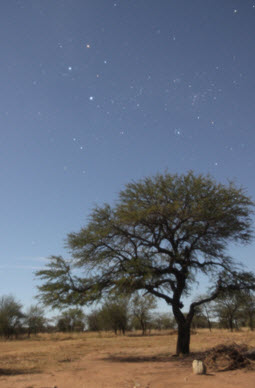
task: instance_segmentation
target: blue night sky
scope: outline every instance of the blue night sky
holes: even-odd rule
[[[255,199],[254,167],[255,121],[255,0],[31,0],[3,0],[1,4],[0,25],[1,54],[0,59],[1,102],[0,106],[1,132],[0,142],[1,212],[0,295],[11,293],[26,305],[31,304],[36,291],[34,271],[44,265],[45,258],[53,254],[69,257],[63,246],[67,233],[79,230],[87,221],[88,216],[95,204],[112,203],[126,183],[158,172],[183,173],[191,169],[197,172],[210,173],[219,181],[226,183],[229,178],[247,189],[247,193]],[[240,261],[244,260],[250,270],[254,270],[254,244],[246,248],[231,247],[231,253]]]

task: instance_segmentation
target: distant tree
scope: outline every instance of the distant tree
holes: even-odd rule
[[[209,327],[208,326],[208,323],[206,319],[203,314],[200,314],[200,312],[195,314],[191,325],[192,329],[205,328]]]
[[[176,328],[176,322],[174,318],[171,314],[167,313],[157,313],[159,312],[152,314],[151,321],[151,325],[153,329],[160,330],[165,330],[172,329]]]
[[[42,307],[40,307],[36,305],[31,305],[24,317],[24,324],[27,328],[29,338],[31,334],[36,334],[39,332],[43,331],[46,325],[47,321],[45,317],[45,313]]]
[[[220,326],[227,328],[232,332],[234,329],[238,329],[239,325],[239,322],[241,318],[241,293],[237,290],[231,291],[226,292],[222,293],[215,301],[214,306],[214,310],[219,321]]]
[[[86,319],[89,331],[93,331],[98,332],[104,329],[104,325],[102,317],[101,310],[97,309],[98,310],[94,310],[89,314],[87,315]]]
[[[149,327],[152,320],[151,311],[157,307],[156,300],[155,296],[149,295],[141,295],[138,293],[136,293],[133,298],[131,302],[131,309],[133,316],[138,324],[138,328],[139,326],[142,331],[142,334],[145,335],[147,330]]]
[[[201,309],[202,315],[206,318],[208,325],[209,330],[212,331],[212,321],[213,317],[212,306],[212,302],[209,302],[202,305],[201,304]]]
[[[255,297],[254,293],[249,290],[243,290],[245,291],[240,291],[239,300],[239,309],[241,317],[241,318],[246,326],[247,325],[250,329],[252,331],[254,330],[255,316]]]
[[[215,314],[213,302],[212,301],[203,304],[199,306],[198,305],[195,311],[195,315],[193,319],[192,326],[194,328],[204,328],[208,327],[211,332],[212,328],[212,318],[213,320]],[[208,297],[207,295],[201,295],[196,298],[196,300],[209,298]]]
[[[56,322],[55,318],[50,318],[52,319],[47,319],[46,326],[45,324],[44,331],[47,333],[52,333],[56,332]]]
[[[0,297],[0,335],[9,338],[13,336],[17,337],[20,332],[22,328],[22,322],[24,315],[22,312],[22,304],[15,300],[14,296],[10,295]]]
[[[237,311],[235,314],[235,319],[239,321],[242,326],[248,326],[252,331],[254,330],[255,312],[255,297],[254,293],[250,290],[242,290],[237,292],[235,292],[234,298],[232,298],[232,306],[234,306],[235,302],[236,302],[237,307]]]
[[[42,283],[39,287],[40,297],[44,303],[51,306],[92,303],[111,293],[132,293],[140,290],[163,300],[170,306],[178,326],[178,335],[176,353],[189,353],[191,323],[197,307],[214,299],[225,290],[254,288],[254,275],[243,271],[227,253],[228,243],[249,243],[253,236],[251,213],[254,204],[242,188],[238,188],[232,183],[225,185],[215,182],[210,176],[196,175],[191,172],[183,175],[162,174],[129,184],[120,193],[118,201],[112,206],[106,205],[94,209],[87,226],[76,233],[69,234],[67,243],[73,257],[69,262],[60,256],[52,256],[45,268],[36,273]],[[213,284],[209,296],[191,303],[187,315],[183,311],[183,299],[191,290],[194,280],[198,279],[199,272],[207,275]]]
[[[115,297],[111,297],[106,300],[102,307],[100,312],[101,316],[101,324],[105,330],[113,330],[116,335],[118,331],[122,332],[123,336],[128,328],[129,318],[129,298],[123,296]]]
[[[85,315],[83,311],[81,309],[77,308],[71,308],[63,312],[57,319],[57,324],[56,326],[58,331],[65,332],[80,332],[84,330],[85,326]]]

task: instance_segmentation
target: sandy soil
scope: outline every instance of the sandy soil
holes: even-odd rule
[[[142,337],[136,336],[115,337],[111,335],[91,335],[87,334],[68,336],[41,336],[35,339],[24,341],[1,342],[2,351],[0,357],[0,387],[21,388],[117,388],[189,388],[193,387],[214,388],[231,388],[255,388],[255,371],[247,369],[222,372],[208,371],[208,375],[198,376],[192,374],[191,365],[197,351],[203,351],[221,343],[235,342],[255,346],[255,334],[246,332],[232,334],[220,331],[209,332],[202,331],[192,337],[191,349],[194,353],[186,358],[177,359],[173,356],[176,336],[167,334]]]

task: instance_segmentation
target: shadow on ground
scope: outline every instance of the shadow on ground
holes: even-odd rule
[[[175,362],[175,367],[191,367],[193,360],[202,360],[204,363],[207,370],[222,372],[230,370],[242,369],[246,368],[247,369],[254,370],[255,365],[253,360],[255,352],[254,349],[249,349],[247,345],[243,344],[229,343],[231,344],[222,344],[203,352],[195,352],[188,355],[179,356],[170,355],[169,353],[159,354],[151,356],[143,355],[125,355],[124,353],[114,354],[110,354],[105,360],[116,362],[128,362],[132,363],[149,362]]]
[[[174,362],[182,365],[185,364],[190,365],[191,361],[195,359],[201,359],[203,358],[202,353],[190,353],[189,355],[180,357],[168,353],[162,354],[145,356],[141,355],[141,356],[136,355],[132,356],[133,355],[117,354],[112,354],[105,358],[102,359],[106,361],[117,362],[128,362],[132,363],[153,362]]]
[[[42,372],[40,370],[30,369],[24,369],[12,368],[14,369],[8,368],[0,368],[0,377],[3,376],[13,376],[17,375],[32,374],[37,374]]]

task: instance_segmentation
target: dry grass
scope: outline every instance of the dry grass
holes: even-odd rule
[[[147,336],[142,336],[137,333],[131,333],[124,336],[116,336],[111,333],[98,333],[64,334],[60,333],[52,334],[41,334],[35,337],[25,340],[1,341],[0,369],[0,375],[11,375],[41,373],[52,371],[70,370],[74,368],[75,362],[80,360],[85,357],[91,360],[99,358],[106,361],[128,361],[132,362],[147,361],[163,361],[171,359],[171,355],[175,353],[176,335],[170,335],[171,332],[154,332]],[[192,353],[201,352],[205,351],[220,344],[237,343],[255,347],[255,333],[246,330],[238,332],[230,333],[224,330],[214,330],[211,332],[205,329],[199,331],[191,336],[191,349]]]

